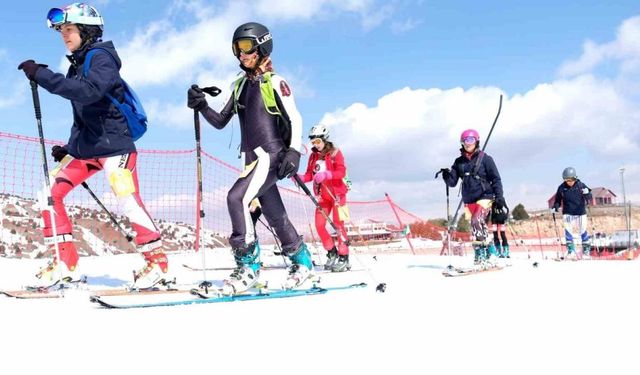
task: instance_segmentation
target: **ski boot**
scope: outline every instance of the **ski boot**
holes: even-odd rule
[[[348,271],[352,268],[349,262],[349,255],[347,254],[345,255],[339,255],[337,260],[334,264],[331,269],[332,272],[343,272]]]
[[[162,243],[159,239],[144,245],[140,248],[146,251],[141,252],[147,264],[142,269],[135,271],[133,276],[134,281],[130,288],[136,290],[153,288],[155,286],[163,284],[166,282],[166,275],[168,271],[168,260],[166,255],[161,248]]]
[[[230,275],[228,279],[224,280],[224,284],[220,292],[224,295],[232,295],[242,293],[255,286],[258,282],[261,264],[260,261],[260,247],[257,241],[255,241],[243,247],[233,248],[234,258],[236,263],[236,267]]]
[[[573,242],[567,242],[566,246],[567,248],[567,252],[566,259],[569,260],[576,260],[578,259],[577,256],[575,245]]]
[[[281,287],[286,290],[292,289],[300,286],[307,280],[313,276],[313,266],[310,254],[305,243],[303,242],[294,253],[289,255],[292,265],[289,269],[289,273],[287,278]]]
[[[510,258],[510,256],[509,245],[505,245],[503,246],[502,247],[502,254],[504,258]]]
[[[486,260],[487,256],[485,247],[480,245],[475,244],[473,245],[474,253],[474,265],[479,265],[483,264]]]
[[[588,243],[583,243],[582,248],[582,258],[585,259],[591,259],[590,252],[591,254],[591,245]]]
[[[479,247],[475,245],[473,245],[474,253],[474,259],[473,263],[474,265],[478,265],[481,263],[482,259],[481,251]]]
[[[336,262],[338,258],[338,253],[336,248],[335,245],[332,249],[327,252],[327,260],[324,266],[325,271],[326,270],[331,270],[333,266]]]
[[[77,267],[79,256],[74,244],[70,241],[58,243],[58,249],[60,257],[64,266],[59,267],[59,263],[56,255],[55,244],[49,245],[54,255],[52,259],[36,273],[36,286],[41,286],[50,285],[54,283],[58,280],[61,272],[63,280],[69,282],[78,278]],[[45,242],[49,242],[52,238],[47,238]],[[62,235],[66,237],[71,235]]]

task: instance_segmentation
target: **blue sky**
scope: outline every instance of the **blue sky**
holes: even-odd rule
[[[354,186],[350,200],[380,199],[386,191],[402,206],[425,217],[444,217],[444,183],[432,179],[436,171],[451,164],[457,153],[459,132],[473,126],[486,138],[501,92],[505,96],[503,112],[486,151],[494,157],[502,175],[508,204],[540,209],[561,181],[561,171],[571,165],[590,187],[605,186],[621,195],[619,168],[624,165],[627,199],[640,202],[640,4],[636,1],[620,1],[606,5],[600,1],[528,1],[517,2],[480,1],[290,1],[141,1],[103,0],[92,3],[105,18],[105,40],[113,40],[124,62],[122,74],[141,96],[151,117],[151,128],[137,146],[149,149],[193,149],[192,114],[186,106],[186,90],[191,83],[221,86],[224,94],[209,103],[217,109],[229,95],[228,85],[238,70],[229,42],[236,25],[255,20],[269,26],[274,36],[273,62],[277,71],[289,80],[304,120],[304,136],[312,125],[321,122],[330,126],[334,142],[343,149]],[[0,19],[0,72],[4,78],[0,91],[0,131],[37,136],[27,79],[15,67],[28,57],[66,72],[65,50],[58,34],[46,27],[45,17],[48,9],[63,3],[48,1],[30,1],[28,8],[16,2],[5,3]],[[41,95],[46,138],[66,140],[71,123],[70,104],[43,91]],[[235,165],[239,137],[236,123],[233,138],[231,128],[220,131],[207,127],[202,135],[205,150]]]

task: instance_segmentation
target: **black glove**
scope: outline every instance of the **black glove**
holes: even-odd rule
[[[442,173],[443,180],[445,181],[449,180],[451,176],[451,172],[449,168],[443,168],[439,171]]]
[[[198,86],[194,84],[188,91],[188,107],[193,109],[199,111],[207,107],[208,105],[207,101],[206,101],[204,92]]]
[[[68,156],[68,150],[64,147],[57,145],[56,145],[52,147],[52,151],[51,154],[55,162],[60,162],[67,154]]]
[[[495,202],[497,210],[503,210],[506,206],[506,202],[504,198],[505,197],[499,197],[495,199]]]
[[[280,164],[277,175],[279,179],[289,178],[296,174],[299,168],[299,164],[301,155],[298,151],[290,147],[286,152]]]
[[[18,70],[23,70],[23,71],[29,80],[35,80],[35,77],[37,72],[40,68],[44,68],[48,67],[48,65],[35,63],[35,61],[30,59],[30,60],[23,61],[23,62],[18,65]]]

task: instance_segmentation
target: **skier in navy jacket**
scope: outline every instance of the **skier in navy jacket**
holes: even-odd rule
[[[140,196],[136,166],[137,152],[125,117],[106,95],[110,94],[122,102],[124,93],[123,84],[119,72],[121,62],[111,41],[102,43],[103,19],[95,8],[83,3],[74,3],[63,8],[52,8],[48,14],[48,26],[60,32],[63,41],[71,54],[67,56],[71,64],[66,76],[49,70],[46,66],[27,59],[17,67],[24,71],[25,75],[53,94],[61,96],[71,101],[73,112],[73,124],[68,142],[65,146],[53,146],[52,153],[54,160],[61,163],[52,174],[51,189],[57,238],[55,238],[49,209],[43,210],[45,244],[51,247],[58,243],[60,259],[67,267],[62,267],[63,274],[73,275],[78,263],[78,254],[72,239],[72,225],[65,210],[63,199],[70,191],[100,170],[105,170],[111,187],[132,224],[136,234],[135,242],[147,264],[134,274],[134,287],[143,288],[159,282],[168,269],[168,262],[163,250],[159,232],[145,208]],[[54,259],[35,275],[44,283],[49,283],[58,270],[58,259]],[[86,76],[83,72],[86,53],[93,48],[101,48],[92,58]],[[42,197],[48,196],[49,192],[43,192]]]
[[[582,253],[583,257],[589,257],[591,248],[590,238],[587,229],[587,213],[586,208],[592,199],[591,190],[581,181],[577,177],[576,170],[572,167],[568,167],[563,170],[562,176],[564,181],[558,188],[555,197],[553,209],[556,213],[562,205],[563,218],[567,251],[567,256],[573,258],[577,258],[574,236],[572,232],[574,225],[578,227],[582,245]]]
[[[480,150],[480,138],[477,130],[469,129],[462,132],[460,139],[461,145],[461,156],[456,159],[450,169],[441,169],[444,182],[451,187],[455,187],[459,179],[462,180],[462,197],[465,208],[465,216],[470,222],[472,233],[474,253],[474,260],[476,264],[482,263],[487,260],[493,261],[496,253],[488,234],[487,219],[493,203],[498,209],[502,209],[507,205],[503,196],[503,189],[500,175],[492,157]]]

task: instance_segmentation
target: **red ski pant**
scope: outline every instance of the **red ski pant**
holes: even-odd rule
[[[322,209],[329,216],[342,235],[338,234],[337,237],[337,246],[334,242],[334,240],[326,229],[327,220],[318,208],[315,213],[315,223],[316,229],[324,247],[327,251],[331,250],[334,246],[336,247],[339,255],[346,255],[350,252],[347,245],[341,238],[347,238],[347,233],[344,227],[344,222],[340,219],[337,207],[338,204],[343,205],[346,203],[346,197],[338,197],[339,201],[337,203],[332,199],[326,199],[323,197],[319,200],[319,204]]]
[[[54,217],[57,235],[72,234],[72,226],[64,206],[63,200],[70,191],[96,173],[104,169],[112,189],[136,233],[135,241],[137,245],[147,244],[160,238],[159,232],[147,211],[140,197],[136,166],[137,153],[132,153],[110,157],[94,159],[75,159],[68,156],[61,162],[59,170],[51,178],[51,194],[53,201]],[[53,231],[49,209],[43,209],[42,214],[44,225],[43,231],[45,237],[53,237]],[[40,198],[46,200],[46,192]],[[41,203],[43,207],[48,207],[46,203]]]
[[[491,208],[492,201],[487,199],[481,199],[474,203],[465,204],[465,216],[470,222],[473,244],[479,246],[491,244],[488,234],[487,218]]]

